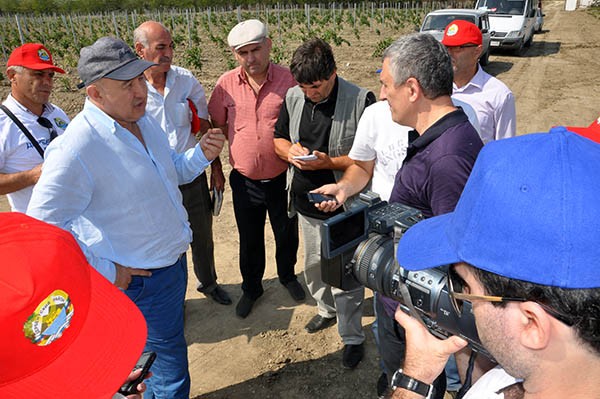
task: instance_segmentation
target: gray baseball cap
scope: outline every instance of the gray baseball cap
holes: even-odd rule
[[[121,40],[111,37],[102,37],[90,46],[84,47],[80,50],[80,57],[77,69],[82,82],[81,87],[87,86],[96,81],[103,78],[107,78],[124,81],[133,79],[141,74],[147,69],[158,64],[139,59],[127,44]]]

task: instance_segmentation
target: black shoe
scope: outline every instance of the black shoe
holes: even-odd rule
[[[284,285],[285,287],[288,291],[291,297],[296,301],[302,301],[306,298],[305,292],[301,284],[296,280],[292,280]]]
[[[346,345],[344,346],[342,363],[344,368],[350,369],[354,369],[359,364],[362,359],[364,355],[364,344],[362,343],[357,345]]]
[[[249,315],[256,300],[251,298],[245,294],[243,294],[236,306],[236,315],[241,318],[245,318]]]
[[[388,393],[389,389],[389,384],[386,372],[382,372],[377,382],[377,394],[378,398],[385,398]]]
[[[232,301],[229,295],[221,286],[217,285],[214,290],[204,295],[211,298],[216,302],[223,305],[229,305],[233,302]]]
[[[315,315],[309,322],[305,327],[306,331],[311,334],[329,327],[336,323],[336,317],[327,318],[319,315]]]

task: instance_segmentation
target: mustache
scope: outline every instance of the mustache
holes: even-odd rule
[[[171,57],[170,57],[162,56],[164,57],[160,57],[159,62],[162,63],[167,62],[171,62]]]

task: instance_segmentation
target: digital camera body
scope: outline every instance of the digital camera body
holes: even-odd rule
[[[447,282],[447,266],[427,269],[419,271],[407,271],[400,266],[395,259],[395,245],[407,229],[423,219],[421,212],[413,208],[398,203],[392,204],[380,200],[376,194],[368,192],[360,194],[359,199],[351,209],[324,221],[322,228],[322,258],[321,269],[323,281],[333,286],[346,290],[354,289],[360,286],[365,286],[399,302],[402,310],[422,321],[433,335],[442,338],[457,335],[468,341],[471,348],[493,360],[488,351],[482,346],[478,336],[471,304],[465,301],[459,314],[453,305]]]

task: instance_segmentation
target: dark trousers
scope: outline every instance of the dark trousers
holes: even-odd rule
[[[376,301],[376,316],[378,324],[377,331],[379,340],[378,345],[379,354],[384,365],[384,369],[387,375],[389,384],[395,371],[403,367],[403,363],[406,349],[405,331],[396,321],[393,317],[389,316],[386,311],[383,302],[378,298]],[[446,380],[445,373],[443,372],[433,383],[436,392],[432,399],[443,399],[445,394],[446,386]]]
[[[254,300],[263,294],[262,280],[265,268],[265,242],[264,233],[266,217],[268,213],[276,245],[276,251],[275,255],[278,275],[280,283],[285,284],[296,279],[294,268],[297,259],[298,239],[298,220],[296,216],[288,218],[287,211],[286,172],[268,181],[252,180],[242,175],[234,169],[230,174],[234,211],[238,229],[240,245],[239,261],[242,278],[242,289],[246,295]]]
[[[206,173],[203,173],[190,183],[183,185],[179,187],[183,197],[183,204],[188,214],[188,218],[193,235],[191,244],[192,260],[196,277],[200,283],[199,290],[204,293],[208,293],[215,289],[217,285],[217,277],[215,269],[214,254],[214,246],[212,232],[212,223],[213,219],[211,201]]]

